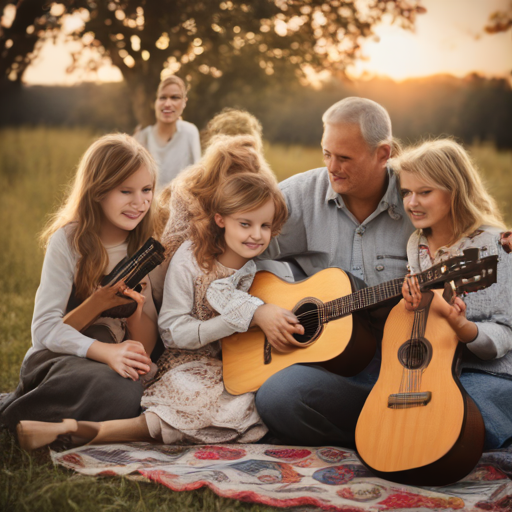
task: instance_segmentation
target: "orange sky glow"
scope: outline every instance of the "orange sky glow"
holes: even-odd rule
[[[483,29],[491,12],[508,7],[510,0],[422,0],[428,12],[418,17],[414,33],[389,24],[389,19],[374,29],[379,40],[368,40],[363,43],[363,53],[367,58],[348,69],[349,76],[356,78],[376,76],[387,76],[395,80],[445,73],[461,76],[474,72],[495,76],[510,76],[512,69],[512,38],[510,32],[493,35],[486,34]],[[106,61],[96,74],[86,75],[82,72],[66,73],[66,69],[72,62],[65,44],[61,41],[57,45],[47,41],[37,61],[25,71],[24,80],[27,84],[70,85],[83,81],[105,82],[122,80],[121,72]]]

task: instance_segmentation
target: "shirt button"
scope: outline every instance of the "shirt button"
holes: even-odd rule
[[[384,270],[385,267],[383,267],[385,266],[380,264],[375,267],[377,271],[381,271]]]
[[[383,201],[382,204],[383,208],[387,208],[389,207],[389,203],[388,203],[385,201]]]

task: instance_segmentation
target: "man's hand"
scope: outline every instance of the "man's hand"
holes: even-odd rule
[[[281,352],[288,352],[292,350],[296,347],[296,342],[292,334],[304,334],[304,328],[293,313],[274,304],[264,304],[256,309],[251,326],[256,325],[260,327],[266,336],[269,343],[277,350]]]

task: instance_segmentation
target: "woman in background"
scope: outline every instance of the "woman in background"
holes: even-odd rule
[[[158,86],[157,95],[154,106],[155,110],[156,124],[149,126],[134,134],[137,141],[147,148],[159,166],[159,176],[157,188],[162,188],[173,180],[181,170],[195,163],[200,159],[201,153],[199,133],[195,125],[180,118],[186,106],[187,100],[187,88],[182,79],[173,75],[163,80]]]

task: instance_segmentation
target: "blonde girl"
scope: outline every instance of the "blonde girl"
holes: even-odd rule
[[[82,158],[69,195],[42,235],[46,248],[40,284],[36,295],[32,326],[32,344],[23,361],[18,388],[0,406],[2,424],[13,428],[21,420],[59,420],[65,418],[96,420],[131,417],[139,414],[142,391],[140,376],[149,370],[151,352],[157,339],[156,310],[151,297],[151,283],[146,279],[143,295],[127,289],[122,282],[114,286],[100,287],[101,280],[123,258],[134,253],[154,231],[153,194],[157,174],[155,163],[147,151],[129,135],[105,135],[93,143]],[[118,292],[137,300],[137,311],[128,319],[98,318],[102,311],[127,302]]]
[[[441,303],[442,313],[465,345],[460,381],[482,412],[486,428],[485,449],[502,447],[512,441],[512,325],[512,257],[510,253],[510,232],[505,233],[502,217],[494,201],[485,188],[475,166],[462,146],[448,138],[424,143],[405,152],[391,163],[399,175],[405,210],[416,228],[408,243],[408,261],[413,274],[425,270],[439,262],[461,254],[465,248],[479,248],[481,256],[497,254],[499,258],[496,284],[467,296],[464,300],[456,298],[453,304]],[[404,284],[403,293],[408,309],[413,310],[418,307],[421,296],[417,280],[411,277]]]
[[[262,126],[257,118],[245,110],[229,108],[224,108],[221,112],[215,115],[208,123],[205,129],[201,131],[201,141],[203,149],[206,149],[218,135],[226,135],[230,136],[243,135],[250,135],[257,141],[259,151],[263,150],[262,132]]]
[[[60,423],[22,422],[20,426],[20,441],[25,447],[34,448],[50,442],[59,434],[72,432],[95,443],[138,441],[153,441],[167,443],[201,443],[256,442],[267,432],[255,409],[253,393],[231,396],[223,387],[219,340],[236,332],[244,332],[252,325],[260,325],[258,318],[275,316],[276,310],[282,310],[281,322],[275,322],[276,329],[303,332],[293,314],[275,306],[266,304],[246,293],[257,269],[253,259],[266,249],[272,237],[279,232],[287,216],[286,205],[275,179],[263,174],[239,173],[221,182],[210,201],[210,210],[205,210],[196,204],[190,239],[179,248],[171,262],[166,279],[162,309],[159,318],[159,329],[167,349],[159,362],[159,372],[154,383],[146,389],[142,402],[146,410],[139,418],[98,423],[86,422],[66,422]]]
[[[137,132],[133,135],[143,146],[147,148],[158,164],[159,170],[159,176],[157,188],[162,188],[173,180],[181,170],[195,163],[200,159],[201,153],[199,131],[195,125],[180,118],[187,104],[187,88],[184,81],[177,76],[173,75],[161,81],[158,87],[154,107],[156,123]]]

